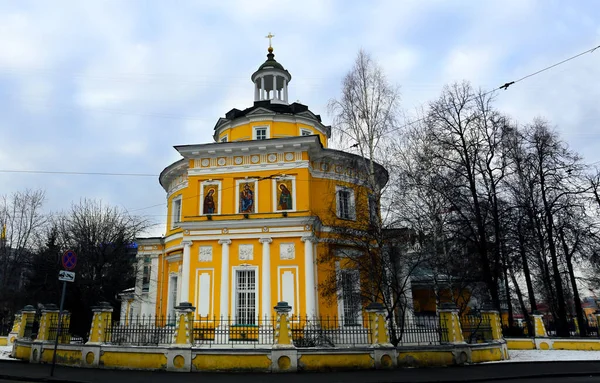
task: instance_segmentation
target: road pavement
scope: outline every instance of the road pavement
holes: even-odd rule
[[[408,368],[392,370],[369,370],[311,373],[305,372],[285,374],[285,383],[337,383],[344,382],[377,383],[400,382],[490,382],[494,381],[553,382],[573,381],[582,382],[600,382],[600,361],[571,361],[569,362],[524,362],[512,363],[508,362],[438,368]],[[103,383],[151,383],[175,380],[179,383],[195,382],[239,383],[241,378],[246,383],[272,383],[281,382],[282,376],[278,374],[254,373],[208,373],[204,372],[184,373],[142,371],[95,369],[57,366],[53,378],[49,377],[50,366],[46,365],[9,361],[0,361],[0,381],[40,382]]]

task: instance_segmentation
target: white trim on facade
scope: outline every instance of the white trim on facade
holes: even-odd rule
[[[234,323],[237,323],[237,311],[238,305],[237,298],[238,294],[237,287],[237,271],[248,270],[253,270],[255,278],[255,324],[258,324],[259,307],[259,299],[260,301],[259,290],[260,282],[259,267],[251,265],[240,265],[231,267],[231,285],[230,306],[232,310],[231,317],[234,319]]]
[[[173,229],[179,227],[182,220],[182,195],[180,194],[172,199],[171,204],[170,224],[170,228]],[[178,206],[178,209],[176,209],[176,206]],[[178,215],[180,217],[175,217]]]
[[[208,316],[214,316],[215,310],[214,302],[215,292],[215,268],[196,268],[195,285],[195,306],[198,310],[195,314],[196,318],[202,316],[200,310],[201,304],[200,306],[201,291],[199,290],[201,286],[199,285],[200,277],[203,271],[209,271],[208,275],[211,277],[210,284],[210,293],[209,291],[210,302],[208,310]]]
[[[299,283],[299,267],[296,265],[291,265],[287,266],[277,266],[277,298],[278,302],[283,301],[284,299],[283,294],[282,283],[283,283],[282,279],[283,275],[280,271],[287,269],[291,269],[295,271],[294,276],[295,276],[294,295],[295,302],[292,305],[292,310],[290,314],[294,315],[301,314],[300,307],[299,308],[300,301],[299,294],[300,290]],[[289,301],[288,304],[292,304]]]
[[[353,188],[345,186],[340,185],[336,185],[335,189],[336,197],[336,214],[338,218],[348,220],[356,220],[355,192]],[[340,192],[348,192],[348,200],[342,203],[341,198]]]
[[[270,125],[254,125],[256,126],[252,126],[252,139],[255,140],[264,140],[269,139],[271,138],[270,131]],[[257,130],[262,130],[264,129],[265,131],[265,137],[263,138],[258,138]]]

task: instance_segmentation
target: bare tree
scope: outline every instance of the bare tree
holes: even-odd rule
[[[42,210],[46,194],[41,190],[26,190],[17,192],[9,196],[0,197],[0,249],[0,315],[10,317],[21,303],[19,300],[26,280],[31,255],[38,247],[38,236],[44,228],[47,219]]]

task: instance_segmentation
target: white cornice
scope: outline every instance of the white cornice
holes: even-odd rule
[[[286,115],[278,114],[265,108],[259,108],[243,116],[230,120],[225,120],[228,122],[222,122],[223,119],[220,119],[215,130],[213,137],[216,141],[224,129],[231,129],[240,126],[262,121],[298,123],[309,126],[316,129],[328,138],[330,137],[330,128],[318,121],[313,113],[308,111],[293,115]],[[260,111],[260,113],[255,112]]]
[[[235,166],[229,166],[217,168],[212,167],[210,168],[193,168],[188,171],[189,176],[194,176],[214,174],[244,173],[248,173],[262,171],[280,170],[282,171],[294,169],[305,169],[309,167],[308,161],[300,161],[298,162],[285,162],[269,164],[258,164]]]
[[[301,226],[312,225],[316,222],[317,218],[313,216],[305,216],[303,217],[297,217],[279,218],[275,219],[271,218],[266,218],[235,220],[222,220],[183,222],[182,221],[180,226],[185,230],[219,229],[224,229],[223,233],[227,234],[229,229],[234,228],[238,229],[243,228],[283,227],[288,226]]]

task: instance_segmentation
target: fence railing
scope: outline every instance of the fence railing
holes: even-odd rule
[[[33,320],[34,321],[29,321],[25,323],[23,335],[26,338],[35,339],[37,335],[39,328],[39,321],[40,319],[38,315],[36,315]]]
[[[599,335],[597,322],[594,320],[588,320],[586,317],[581,325],[577,323],[575,318],[568,318],[568,323],[569,335],[573,337],[598,337]],[[543,320],[546,331],[549,336],[557,336],[556,324],[553,318],[549,317],[543,317]],[[585,332],[580,331],[585,328]]]
[[[129,345],[146,346],[172,343],[172,339],[175,331],[175,322],[173,317],[147,316],[139,316],[141,317],[128,318],[125,322],[115,321],[106,335],[106,342],[119,345]]]
[[[270,345],[274,344],[274,326],[277,324],[275,319],[266,317],[259,320],[252,320],[252,323],[245,324],[233,317],[203,317],[193,320],[192,340],[194,346],[201,347],[234,347],[237,345],[246,347],[250,346],[255,347]]]
[[[441,343],[447,331],[446,325],[442,325],[440,316],[408,316],[399,320],[396,320],[393,327],[388,327],[389,336],[391,341],[398,340],[398,345],[437,345]]]
[[[293,342],[296,347],[341,347],[364,346],[370,344],[370,323],[368,320],[358,321],[345,321],[344,318],[334,316],[330,317],[319,317],[291,316],[290,320]],[[348,325],[349,322],[356,323],[355,325]]]
[[[460,319],[464,340],[468,343],[480,343],[493,340],[492,330],[489,318],[478,315],[462,315]]]
[[[71,343],[70,324],[70,318],[68,317],[62,319],[60,325],[57,319],[50,321],[48,331],[48,340],[52,340],[52,341],[56,340],[57,336],[59,332],[59,326],[60,328],[60,333],[59,342],[64,343]]]

